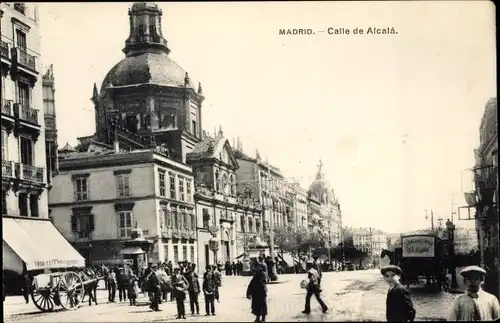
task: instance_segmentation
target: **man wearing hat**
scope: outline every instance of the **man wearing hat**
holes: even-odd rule
[[[388,322],[412,322],[415,318],[416,312],[413,305],[409,291],[400,283],[400,278],[402,274],[402,271],[400,267],[394,265],[390,265],[381,269],[381,273],[389,287],[386,300],[386,318]]]
[[[317,270],[313,266],[313,260],[311,259],[307,261],[306,266],[309,281],[307,285],[307,290],[305,304],[305,309],[301,312],[304,314],[309,314],[311,311],[310,304],[311,298],[314,294],[322,309],[323,313],[327,313],[328,307],[321,298],[319,284],[320,276]]]
[[[189,286],[189,283],[183,274],[181,274],[181,270],[179,266],[175,266],[174,269],[174,274],[171,279],[171,281],[173,288],[173,293],[175,293],[175,297],[177,305],[177,318],[180,319],[180,318],[185,319],[185,304],[184,304],[186,297],[186,293]]]
[[[447,319],[449,321],[489,321],[498,320],[500,317],[500,307],[498,299],[493,295],[481,289],[481,284],[485,276],[486,272],[484,269],[478,266],[468,266],[459,273],[463,276],[466,287],[466,292],[456,297],[453,302]]]
[[[160,282],[158,277],[156,273],[157,267],[156,265],[151,265],[151,271],[149,275],[149,287],[151,289],[147,292],[153,293],[153,300],[150,306],[150,308],[154,311],[162,311],[159,309],[160,291]]]

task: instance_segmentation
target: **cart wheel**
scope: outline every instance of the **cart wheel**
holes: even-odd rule
[[[37,290],[34,289],[34,286],[32,286],[31,297],[34,304],[40,311],[44,312],[48,312],[53,311],[55,305],[54,296],[50,289],[46,288],[41,289]]]
[[[81,303],[83,298],[84,292],[82,279],[74,272],[66,272],[60,277],[57,287],[57,293],[59,298],[60,304],[63,308],[69,310],[73,310],[77,308]]]

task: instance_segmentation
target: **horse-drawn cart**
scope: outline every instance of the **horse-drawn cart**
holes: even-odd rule
[[[85,286],[99,281],[103,277],[94,277],[92,278],[85,274],[81,274],[71,271],[61,272],[44,274],[40,274],[34,277],[31,292],[31,298],[36,307],[43,312],[51,312],[57,305],[67,310],[73,310],[79,307],[82,302],[85,292]]]
[[[408,286],[412,284],[419,284],[421,278],[426,279],[426,284],[436,283],[439,289],[447,289],[446,274],[446,261],[448,256],[446,250],[446,243],[434,233],[420,234],[403,235],[401,238],[401,244],[402,250],[401,255],[400,266],[403,271],[402,283]]]

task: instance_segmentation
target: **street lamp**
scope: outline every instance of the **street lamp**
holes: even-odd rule
[[[458,287],[456,275],[456,263],[454,245],[454,232],[456,228],[454,224],[449,220],[451,219],[447,219],[446,226],[446,228],[448,232],[448,240],[451,265],[452,272],[451,273],[452,277],[451,288],[456,288]]]

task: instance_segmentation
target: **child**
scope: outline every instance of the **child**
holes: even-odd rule
[[[130,306],[134,306],[136,305],[137,291],[139,290],[138,283],[138,279],[136,275],[132,273],[129,278],[127,285],[128,293],[128,295]]]

